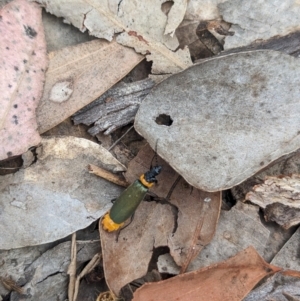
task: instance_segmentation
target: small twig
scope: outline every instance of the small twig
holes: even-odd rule
[[[10,170],[19,169],[23,167],[21,166],[17,167],[0,167],[0,169],[6,170]]]
[[[24,289],[17,285],[17,283],[10,277],[0,277],[0,280],[5,288],[10,291],[15,291],[20,294],[24,294]]]
[[[89,172],[105,179],[120,186],[126,187],[130,184],[120,176],[115,174],[100,167],[90,164],[88,166]]]
[[[89,273],[99,264],[102,257],[102,255],[98,253],[99,254],[95,254],[95,255],[91,260],[85,267],[77,277],[76,280],[75,285],[74,296],[73,300],[76,301],[78,295],[79,287],[80,280],[86,275]]]
[[[67,274],[71,275],[70,276],[69,284],[68,289],[68,297],[69,301],[75,301],[74,296],[75,285],[76,277],[76,257],[77,253],[76,240],[76,233],[73,233],[72,235],[71,248],[71,260],[70,264],[68,268]]]
[[[109,152],[113,147],[114,149],[115,144],[116,146],[118,142],[122,139],[123,139],[124,136],[132,129],[133,129],[134,126],[132,125],[123,135],[112,144],[108,150]]]

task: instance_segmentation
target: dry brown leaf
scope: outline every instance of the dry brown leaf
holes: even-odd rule
[[[221,201],[220,192],[210,193],[194,189],[189,185],[169,166],[162,160],[156,156],[152,149],[147,144],[130,163],[126,175],[127,181],[132,182],[141,174],[148,170],[152,161],[152,165],[163,165],[162,173],[157,177],[158,183],[151,188],[151,192],[163,199],[167,199],[170,203],[161,204],[154,202],[147,203],[143,201],[136,211],[133,222],[121,232],[117,243],[115,240],[118,234],[105,233],[100,226],[100,231],[106,279],[109,286],[114,293],[118,295],[120,288],[131,281],[145,275],[151,257],[153,248],[160,246],[168,246],[178,265],[182,266],[183,270],[188,266],[190,262],[212,238],[214,234],[219,215]],[[204,203],[204,199],[211,200]]]
[[[154,151],[147,144],[130,163],[125,176],[129,182],[134,181],[141,174],[148,170],[153,157],[153,165],[157,163],[163,167],[161,174],[157,177],[158,183],[151,188],[151,191],[160,197],[169,200],[172,205],[175,205],[178,211],[177,223],[177,227],[173,234],[168,238],[168,244],[171,254],[178,265],[184,270],[184,266],[188,266],[189,262],[200,252],[202,248],[210,242],[213,237],[217,225],[220,212],[221,202],[221,196],[220,192],[209,193],[192,187],[183,179],[163,160],[155,155]],[[156,156],[159,161],[156,163]]]
[[[101,220],[99,225],[103,259],[103,263],[106,281],[110,289],[115,295],[119,295],[120,289],[126,284],[145,275],[147,271],[149,262],[152,256],[153,248],[167,245],[167,238],[169,233],[171,233],[174,227],[174,218],[171,210],[171,206],[155,203],[157,202],[142,202],[138,209],[135,213],[134,218],[130,225],[119,232],[109,233],[102,229]]]
[[[64,48],[58,51],[49,54],[50,61],[48,70],[46,74],[46,81],[43,96],[37,110],[37,118],[40,134],[52,128],[101,95],[107,90],[121,79],[137,65],[144,57],[137,54],[131,49],[122,46],[114,41],[110,43],[102,40],[95,40],[90,42]]]
[[[209,57],[212,55],[211,51],[201,42],[199,38],[196,34],[196,30],[198,26],[199,22],[198,20],[194,22],[184,22],[178,27],[176,31],[176,35],[182,48],[184,45],[188,45],[190,52],[192,60],[194,61],[202,58]]]
[[[258,254],[253,247],[249,247],[240,252],[235,256],[224,262],[193,272],[183,274],[167,280],[156,283],[146,284],[135,292],[133,301],[145,301],[160,300],[169,301],[178,300],[183,301],[187,300],[202,301],[237,301],[242,300],[255,285],[264,277],[273,274],[281,269],[265,262]]]

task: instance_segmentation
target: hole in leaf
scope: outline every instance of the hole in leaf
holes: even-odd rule
[[[155,119],[157,120],[155,120],[157,124],[162,125],[171,126],[173,122],[172,117],[171,119],[170,115],[165,114],[161,114]]]

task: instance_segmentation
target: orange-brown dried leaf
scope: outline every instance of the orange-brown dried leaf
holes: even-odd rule
[[[123,286],[132,281],[143,276],[147,273],[148,265],[151,258],[153,249],[162,246],[166,246],[168,235],[174,227],[174,218],[170,206],[161,204],[154,202],[142,202],[135,214],[131,223],[123,228],[120,232],[113,232],[109,233],[104,230],[100,221],[99,225],[103,259],[103,265],[105,274],[105,278],[109,288],[115,295],[119,295],[119,291]]]
[[[193,188],[184,181],[168,164],[161,159],[156,157],[152,149],[146,145],[130,163],[126,176],[127,182],[132,182],[149,169],[152,160],[152,165],[160,164],[163,168],[161,174],[157,177],[158,183],[151,188],[151,192],[170,202],[161,204],[156,202],[142,202],[136,211],[132,223],[120,232],[119,238],[117,233],[106,233],[100,224],[100,235],[101,239],[105,274],[108,285],[113,292],[118,295],[120,288],[133,280],[145,275],[152,255],[152,249],[161,246],[168,246],[177,263],[185,269],[191,261],[212,238],[214,234],[219,215],[221,200],[219,192],[213,193],[204,192]],[[209,198],[210,202],[204,202],[204,198]]]
[[[235,256],[226,261],[197,271],[184,274],[156,283],[146,284],[134,293],[133,301],[151,301],[155,300],[174,301],[172,300],[189,301],[191,300],[196,301],[241,301],[257,283],[264,277],[280,271],[280,268],[270,265],[263,260],[252,246],[240,252]]]
[[[193,188],[182,178],[164,161],[156,155],[149,145],[146,145],[130,163],[125,176],[129,182],[133,181],[141,174],[148,170],[152,160],[152,165],[162,165],[162,173],[157,177],[158,183],[151,188],[151,191],[160,197],[168,199],[172,205],[175,205],[178,211],[177,216],[177,228],[174,234],[168,238],[168,244],[171,254],[178,266],[182,266],[182,271],[185,271],[191,261],[195,258],[205,245],[209,243],[214,235],[218,221],[221,207],[221,192],[216,192],[212,193]]]

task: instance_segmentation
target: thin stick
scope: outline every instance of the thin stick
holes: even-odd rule
[[[72,234],[71,249],[71,260],[70,264],[68,268],[67,274],[71,275],[70,276],[69,284],[68,289],[68,297],[69,301],[75,301],[74,297],[74,293],[76,277],[76,257],[77,253],[76,240],[76,232]]]
[[[105,179],[120,186],[127,187],[129,186],[129,183],[120,176],[115,174],[100,167],[90,164],[88,166],[89,172]]]
[[[113,148],[114,148],[115,145],[129,132],[134,126],[131,126],[121,137],[114,142],[108,150],[109,151]]]
[[[84,276],[92,271],[99,263],[102,257],[103,256],[99,253],[98,253],[94,255],[94,256],[91,260],[85,267],[77,277],[76,280],[75,285],[74,296],[73,301],[76,301],[78,294],[80,281]]]
[[[23,167],[21,166],[19,167],[0,167],[0,169],[7,170],[12,170],[17,169]]]

